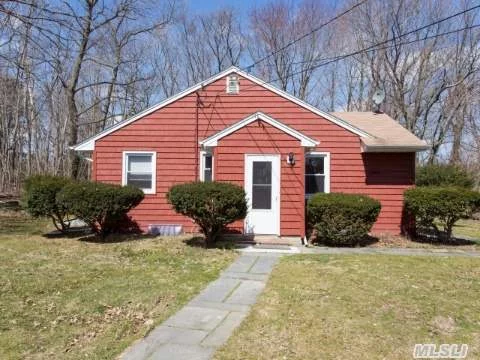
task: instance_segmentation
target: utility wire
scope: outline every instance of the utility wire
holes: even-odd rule
[[[480,5],[478,5],[462,11],[461,11],[431,23],[409,31],[405,33],[390,38],[380,42],[359,50],[354,53],[349,54],[345,55],[352,56],[358,53],[365,52],[371,49],[375,50],[376,47],[387,44],[391,42],[404,37],[418,32],[426,29],[432,26],[436,25],[473,10],[480,8]],[[469,29],[466,27],[461,29],[460,29],[449,32],[434,35],[411,41],[412,42],[422,41],[428,39],[449,34]],[[302,61],[291,64],[296,65],[305,63],[308,61]],[[321,61],[329,60],[331,58],[317,59],[316,62]],[[343,57],[343,56],[335,56],[332,58]],[[394,46],[393,44],[388,47]],[[306,72],[309,69],[305,69]]]
[[[343,55],[323,63],[289,74],[288,77],[300,74],[309,70],[313,70],[330,64],[349,57],[357,55],[363,52],[368,52],[385,49],[400,45],[405,45],[424,40],[438,37],[443,36],[462,31],[476,28],[480,26],[480,24],[470,26],[440,34],[430,36],[425,38],[412,40],[401,44],[396,44],[387,46],[383,48],[373,48],[375,49],[369,48],[360,50],[349,54]],[[276,78],[265,83],[268,83],[280,80],[280,78]]]
[[[317,61],[324,61],[320,64],[311,66],[306,69],[304,69],[290,74],[285,78],[289,78],[307,71],[316,69],[344,59],[350,57],[364,53],[391,48],[395,46],[401,46],[444,36],[456,33],[467,30],[478,28],[480,27],[480,24],[476,24],[469,26],[442,33],[420,38],[407,41],[401,43],[391,44],[386,46],[380,47],[376,47],[378,46],[385,45],[385,41],[350,53],[345,54],[327,58],[320,59]],[[282,78],[275,78],[267,81],[262,79],[261,84],[268,84],[279,80]],[[243,91],[253,88],[257,86],[257,84],[254,84],[247,87],[243,88]],[[223,92],[223,89],[213,95],[216,96]],[[398,38],[403,37],[401,34]],[[395,39],[390,39],[391,41]]]
[[[328,58],[319,59],[316,61],[323,61],[322,63],[308,67],[308,68],[289,74],[287,78],[300,74],[307,71],[316,69],[347,58],[364,53],[390,48],[396,46],[400,46],[448,35],[459,32],[480,27],[480,24],[477,24],[446,32],[408,41],[403,43],[392,44],[379,48],[379,46],[385,45],[393,41],[418,32],[466,13],[475,9],[480,8],[480,4],[433,22],[415,29],[372,45],[353,52]],[[246,68],[248,69],[269,57],[291,45],[292,44],[288,44],[274,53],[273,53],[259,60]],[[262,84],[268,84],[280,80],[280,77],[266,81],[262,81]],[[246,90],[258,86],[255,84],[243,89]],[[309,35],[308,33],[296,40],[298,41]],[[357,7],[368,0],[365,0],[363,2],[356,4]],[[219,91],[214,95],[217,96],[224,91]],[[306,62],[299,62],[293,64],[300,64]],[[352,8],[346,11],[350,11],[354,9]],[[321,26],[316,29],[319,30]],[[335,20],[331,19],[330,22]],[[341,13],[337,18],[341,16]]]
[[[410,44],[440,37],[457,33],[462,31],[474,29],[480,27],[480,24],[476,24],[465,27],[438,34],[428,36],[403,42],[397,43],[392,44],[381,47],[376,47],[370,46],[351,53],[348,53],[343,55],[339,55],[328,58],[319,59],[314,62],[322,61],[322,63],[317,65],[312,66],[299,72],[295,73],[296,74],[321,67],[340,60],[357,55],[361,53],[367,53],[380,50],[383,50],[399,46],[409,45]],[[305,61],[302,61],[291,64],[293,65],[297,65],[305,63]],[[382,43],[379,45],[383,45],[383,41]]]
[[[261,62],[269,58],[291,46],[309,36],[327,26],[355,9],[360,6],[367,2],[369,0],[363,0],[358,3],[332,18],[326,22],[311,30],[310,32],[306,33],[298,38],[291,41],[281,48],[276,50],[273,52],[261,58],[245,68],[244,70],[248,69],[249,70]]]
[[[439,37],[475,28],[480,27],[480,24],[478,24],[446,32],[408,41],[403,43],[392,44],[379,48],[381,46],[426,29],[434,25],[436,25],[473,10],[480,8],[480,5],[475,6],[451,15],[407,32],[372,45],[353,52],[328,58],[319,59],[316,61],[323,61],[319,64],[310,66],[307,68],[287,75],[286,78],[319,68],[344,59],[363,53],[391,48],[391,47],[404,45]],[[280,77],[266,81],[262,81],[263,85],[280,80]],[[245,88],[246,90],[255,86],[255,85]],[[297,64],[306,63],[304,62],[298,62]]]

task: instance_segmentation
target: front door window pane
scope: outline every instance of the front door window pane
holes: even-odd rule
[[[272,163],[269,161],[253,161],[252,182],[252,209],[262,209],[267,210],[271,209],[272,203]]]

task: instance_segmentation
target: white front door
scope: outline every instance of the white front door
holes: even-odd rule
[[[245,189],[248,200],[248,213],[245,222],[245,233],[250,234],[265,234],[280,235],[280,155],[246,155],[245,162]]]

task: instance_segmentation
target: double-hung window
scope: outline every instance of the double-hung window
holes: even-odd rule
[[[201,161],[200,176],[200,180],[206,182],[214,181],[213,180],[213,155],[211,152],[205,151],[201,151]]]
[[[143,190],[145,194],[154,194],[156,187],[155,183],[156,171],[156,152],[139,151],[123,152],[123,179],[122,181],[123,185],[130,185],[135,186]]]
[[[330,190],[330,181],[329,177],[330,159],[328,153],[308,153],[305,157],[305,196],[309,197],[316,193],[328,193]]]

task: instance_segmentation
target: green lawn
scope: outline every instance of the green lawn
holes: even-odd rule
[[[217,352],[216,359],[360,359],[411,359],[415,343],[465,343],[469,345],[468,359],[480,359],[480,259],[455,257],[451,258],[419,256],[411,257],[376,255],[339,256],[319,255],[299,255],[283,258],[273,272],[265,291],[247,318],[224,347]]]
[[[47,239],[38,235],[50,227],[45,221],[28,219],[23,216],[0,213],[0,359],[112,359],[136,339],[140,338],[155,325],[161,322],[178,309],[197,293],[234,259],[235,253],[231,251],[187,246],[180,238],[159,238],[103,244],[86,242],[75,239]]]
[[[466,236],[467,237],[475,240],[480,246],[480,220],[467,219],[463,220],[459,220],[454,228],[454,235],[458,237]]]

